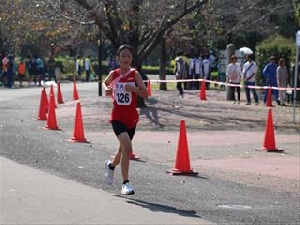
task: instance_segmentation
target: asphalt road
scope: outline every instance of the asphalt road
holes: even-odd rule
[[[86,104],[85,100],[100,105],[106,106],[110,100],[106,97],[98,97],[97,83],[77,84],[82,104],[82,110],[86,112],[84,122],[86,135],[91,143],[74,143],[69,140],[73,133],[75,107],[75,103],[72,99],[73,89],[72,83],[62,84],[64,103],[56,109],[60,131],[45,130],[45,121],[36,121],[40,100],[41,88],[29,88],[8,90],[0,89],[0,108],[1,156],[5,157],[21,164],[30,166],[54,175],[79,182],[86,185],[112,193],[120,194],[120,185],[115,185],[111,187],[106,186],[103,181],[104,169],[104,161],[112,155],[117,145],[115,138],[112,133],[109,124],[103,125],[102,113],[110,110],[99,110],[99,115]],[[133,203],[142,207],[146,205],[154,205],[162,211],[171,211],[182,215],[202,218],[220,224],[300,224],[299,208],[299,186],[295,186],[297,190],[289,192],[248,185],[237,181],[221,179],[216,176],[199,173],[198,177],[182,176],[170,176],[166,172],[174,162],[167,160],[162,160],[159,152],[166,150],[166,146],[161,144],[143,145],[143,151],[152,153],[148,157],[131,163],[131,179],[137,193],[130,197]],[[166,135],[168,131],[149,130],[159,139],[160,135]],[[116,171],[116,184],[121,182],[120,171]],[[168,154],[174,155],[176,153],[171,149],[167,149]],[[213,151],[215,146],[205,146],[209,151]],[[142,146],[143,140],[139,139],[137,146]],[[291,148],[298,146],[294,144]]]

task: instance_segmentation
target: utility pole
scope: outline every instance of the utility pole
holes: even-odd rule
[[[295,67],[294,82],[293,105],[293,122],[296,123],[296,110],[297,92],[297,84],[299,73],[299,57],[300,39],[300,30],[298,30],[296,34],[296,56]]]
[[[101,31],[99,30],[97,43],[98,47],[98,96],[102,96],[102,44],[101,35]]]
[[[231,56],[235,54],[235,45],[233,44],[228,44],[226,47],[227,52],[226,56],[226,60],[225,75],[226,73],[226,69],[228,65],[231,61]],[[226,100],[233,100],[232,92],[231,91],[230,86],[227,86],[226,84]],[[226,76],[226,83],[228,83],[228,80]]]

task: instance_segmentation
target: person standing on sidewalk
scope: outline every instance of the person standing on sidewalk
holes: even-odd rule
[[[26,64],[23,59],[22,57],[20,61],[18,64],[18,69],[19,85],[21,87],[23,87],[23,81],[25,76],[26,70]]]
[[[206,90],[209,90],[210,88],[211,71],[211,66],[209,58],[211,56],[207,55],[205,55],[201,58],[203,59],[202,64],[202,70],[203,78],[205,81],[209,80],[207,81],[209,82],[205,82]],[[202,82],[204,82],[203,80]]]
[[[249,86],[255,86],[255,76],[257,71],[257,67],[255,62],[253,60],[253,55],[247,55],[247,61],[243,66],[243,68],[242,72],[244,81],[246,98],[247,102],[246,105],[251,105],[250,91],[251,89],[255,102],[255,104],[258,105],[259,101],[257,93],[255,89],[256,88],[249,88]]]
[[[86,82],[90,82],[91,66],[91,60],[89,55],[85,60],[84,62],[84,66],[86,75]]]
[[[121,166],[121,171],[123,180],[121,194],[127,195],[134,194],[134,190],[129,181],[129,173],[130,155],[132,151],[132,140],[134,136],[139,117],[136,107],[137,99],[137,95],[144,98],[148,97],[146,87],[138,71],[132,68],[131,65],[133,58],[133,51],[130,45],[121,45],[117,52],[117,59],[120,65],[120,68],[111,71],[104,81],[105,95],[112,96],[113,102],[113,107],[110,119],[113,130],[119,141],[119,148],[112,161],[108,160],[105,163],[106,174],[105,175],[105,180],[107,184],[113,184],[114,169],[120,162]]]
[[[7,80],[6,87],[9,88],[14,88],[14,83],[15,67],[15,61],[14,56],[12,53],[11,56],[10,54],[8,58],[7,69]]]
[[[262,73],[265,79],[265,82],[266,86],[273,87],[278,87],[277,80],[277,64],[275,63],[276,59],[273,55],[269,59],[269,63],[264,67]],[[276,102],[279,106],[280,104],[280,102],[278,96],[278,92],[277,88],[276,90],[271,89],[271,93],[275,96]],[[268,90],[265,90],[263,102],[266,104],[268,95]]]
[[[235,91],[236,89],[237,95],[237,103],[240,104],[240,88],[241,72],[241,67],[239,63],[237,61],[237,57],[234,55],[232,55],[231,58],[231,62],[232,63],[228,64],[226,74],[228,78],[228,82],[233,85],[231,86],[230,87],[231,91],[234,102],[232,103],[235,104],[236,102]]]
[[[287,88],[289,85],[288,80],[289,82],[289,79],[287,69],[285,65],[285,61],[282,57],[279,61],[279,64],[277,68],[277,83],[279,88]],[[286,90],[279,90],[279,95],[280,105],[285,106],[286,92]]]
[[[34,76],[33,69],[33,57],[32,55],[28,55],[28,57],[25,62],[26,62],[26,67],[28,75],[28,84],[29,88],[30,86],[34,86],[36,84],[33,81],[33,74]]]
[[[78,57],[77,55],[76,63],[75,61],[76,75],[78,76],[79,80],[83,81],[82,80],[82,75],[83,65],[82,60],[79,55]]]
[[[176,85],[176,87],[179,92],[181,98],[183,98],[183,91],[182,82],[179,80],[186,79],[187,77],[187,69],[186,62],[183,56],[183,52],[181,51],[180,50],[177,54],[177,57],[175,59],[175,77],[178,81]]]
[[[55,83],[57,83],[57,79],[55,75],[55,70],[56,62],[53,56],[50,56],[48,61],[47,63],[47,67],[49,78],[48,76],[50,82],[51,81],[53,76]]]

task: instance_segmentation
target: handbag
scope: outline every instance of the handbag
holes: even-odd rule
[[[244,76],[246,76],[246,75],[249,70],[254,64],[253,62],[247,69],[244,73]],[[253,74],[249,77],[245,79],[245,81],[249,81],[255,74],[256,73]]]

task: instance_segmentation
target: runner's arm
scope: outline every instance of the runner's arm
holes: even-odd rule
[[[145,84],[144,83],[139,72],[136,71],[135,78],[136,83],[137,87],[129,85],[127,85],[125,86],[125,90],[134,92],[135,93],[139,96],[145,98],[149,97],[148,96],[148,95]]]
[[[103,82],[104,85],[105,95],[108,96],[112,95],[112,87],[110,85],[113,79],[113,74],[111,71],[108,76],[107,76]]]

